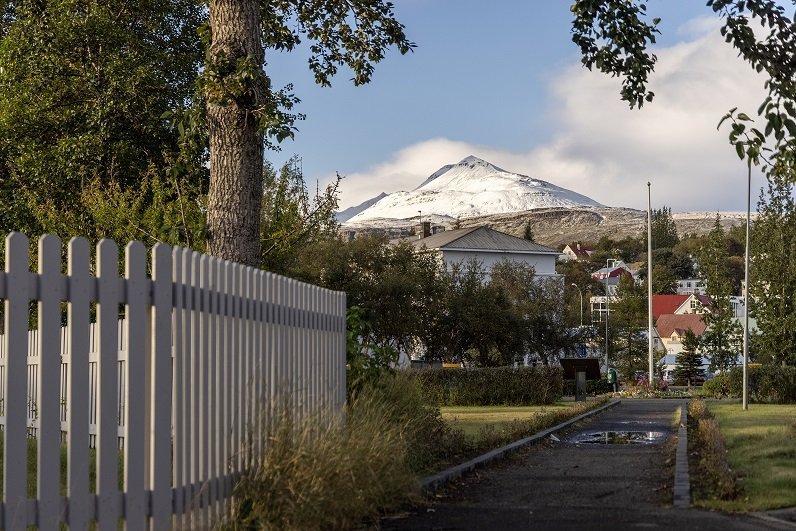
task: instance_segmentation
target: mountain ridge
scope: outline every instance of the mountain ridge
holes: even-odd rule
[[[433,173],[412,191],[401,191],[390,194],[348,219],[348,223],[356,224],[376,219],[408,219],[424,214],[444,217],[452,220],[554,207],[604,207],[600,203],[588,197],[537,178],[507,171],[471,154],[457,163],[445,165]]]

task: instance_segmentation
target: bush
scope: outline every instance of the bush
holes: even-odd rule
[[[789,403],[796,403],[796,367],[789,366],[785,367],[770,365],[749,368],[749,396],[751,400],[758,402]],[[743,390],[743,380],[742,367],[736,367],[728,371],[724,372],[705,382],[703,386],[704,396],[716,398],[741,398]]]
[[[392,508],[404,502],[417,488],[417,476],[456,456],[465,444],[463,434],[444,423],[437,408],[425,405],[415,380],[400,374],[384,376],[376,385],[362,387],[350,401],[346,413],[330,424],[311,419],[297,425],[289,416],[281,418],[263,443],[264,453],[251,472],[243,476],[234,489],[237,502],[232,517],[221,526],[230,529],[347,529],[359,525],[364,519],[375,517],[380,510]],[[252,449],[259,446],[253,441]]]
[[[613,384],[608,382],[607,378],[604,377],[599,380],[587,380],[586,385],[586,391],[588,395],[595,396],[607,393],[612,393],[614,389]],[[563,395],[572,396],[576,395],[575,380],[568,380],[563,382]]]
[[[695,484],[695,499],[718,499],[727,500],[736,498],[740,492],[736,476],[729,465],[725,443],[717,422],[708,411],[702,400],[689,401],[689,424],[695,434],[694,440],[689,439],[692,456],[696,457],[698,473],[694,477],[698,478]]]
[[[425,399],[432,403],[450,406],[522,405],[540,405],[553,403],[563,395],[562,370],[557,367],[538,366],[515,368],[508,367],[496,368],[454,369],[427,369],[411,371],[411,375],[419,381]]]

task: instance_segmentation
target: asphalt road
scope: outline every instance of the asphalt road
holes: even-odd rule
[[[792,525],[763,520],[750,516],[736,516],[690,509],[671,508],[678,411],[681,400],[625,400],[621,404],[575,426],[565,433],[558,434],[558,441],[550,438],[490,467],[482,469],[440,491],[425,503],[404,513],[385,517],[381,522],[382,530],[509,530],[513,529],[560,530],[674,529],[678,531],[697,529],[701,531],[722,530],[794,529]],[[621,444],[623,432],[634,432],[639,441]],[[617,432],[620,440],[608,438]]]

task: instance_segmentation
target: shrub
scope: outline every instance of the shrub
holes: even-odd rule
[[[563,395],[562,370],[557,367],[538,366],[515,368],[508,367],[496,368],[454,369],[427,369],[411,371],[411,375],[419,381],[425,399],[430,402],[448,406],[499,405],[539,405],[553,403]]]
[[[315,419],[297,424],[288,416],[281,418],[268,437],[258,464],[247,474],[243,475],[234,490],[238,501],[231,519],[222,526],[231,529],[308,529],[347,528],[374,514],[378,507],[388,507],[411,492],[417,482],[407,462],[405,427],[384,421],[391,407],[380,393],[361,392],[349,408],[347,416],[336,419],[331,425],[321,429]]]
[[[764,365],[762,366],[749,368],[749,398],[758,402],[791,403],[796,403],[796,367],[787,366]],[[743,382],[742,367],[735,367],[729,371],[722,373],[707,381],[703,386],[703,392],[707,397],[720,398],[741,398],[743,390]]]
[[[281,418],[262,444],[264,452],[251,472],[243,476],[235,488],[237,502],[233,516],[221,527],[232,529],[345,529],[354,527],[382,510],[397,506],[416,491],[418,476],[457,456],[466,445],[463,433],[452,429],[442,420],[439,410],[424,403],[416,381],[399,372],[395,375],[386,375],[375,384],[362,387],[350,401],[346,412],[329,425],[312,418],[298,425],[288,416]]]
[[[608,382],[607,378],[604,377],[599,380],[587,380],[586,385],[586,391],[588,395],[594,396],[607,393],[613,393],[613,384]],[[563,395],[572,396],[576,395],[575,380],[568,380],[563,382]]]
[[[710,414],[702,400],[694,400],[689,403],[689,423],[694,430],[696,435],[693,443],[696,448],[692,455],[698,456],[698,474],[691,476],[698,478],[696,491],[696,497],[727,500],[736,498],[739,494],[739,490],[736,475],[729,466],[725,444],[717,422]]]

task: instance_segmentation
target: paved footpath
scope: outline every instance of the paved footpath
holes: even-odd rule
[[[749,516],[736,516],[690,509],[671,508],[678,411],[681,400],[625,400],[620,404],[558,435],[559,441],[550,438],[490,467],[481,469],[438,493],[434,500],[407,513],[384,518],[381,523],[382,530],[500,530],[521,529],[544,530],[607,530],[649,528],[708,531],[721,530],[795,529],[792,525],[762,520]],[[627,444],[606,444],[606,432],[635,432],[643,441]]]

